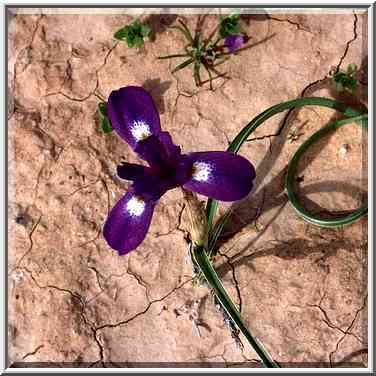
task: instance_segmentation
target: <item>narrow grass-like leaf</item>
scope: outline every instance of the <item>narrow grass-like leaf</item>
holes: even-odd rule
[[[191,56],[187,53],[185,54],[175,54],[163,56],[157,57],[159,59],[166,59],[175,58],[182,57],[186,57]]]
[[[215,35],[217,31],[219,26],[216,26],[211,33],[208,38],[204,43],[204,48],[206,48],[209,44]]]
[[[211,255],[216,244],[219,238],[222,233],[227,221],[232,213],[232,209],[230,207],[221,217],[217,222],[211,234],[209,234],[209,242],[208,247],[209,251],[209,255]]]
[[[208,74],[210,83],[210,90],[213,90],[213,85],[212,83],[213,79],[212,74],[210,70],[207,66],[208,65],[204,63],[204,65],[203,63],[204,67]]]
[[[193,253],[194,261],[196,262],[208,283],[213,290],[222,307],[228,314],[261,359],[266,367],[273,368],[279,368],[279,366],[270,356],[268,352],[264,350],[264,347],[260,345],[260,341],[255,339],[242,320],[239,312],[236,306],[231,299],[212,265],[205,249],[203,246],[194,246]]]
[[[201,86],[200,69],[200,61],[196,60],[194,62],[193,70],[193,74],[196,86]]]
[[[176,29],[180,31],[185,37],[189,43],[189,45],[192,45],[193,44],[193,40],[190,34],[191,33],[188,33],[181,27],[177,25],[173,25],[175,26],[171,26],[168,28],[175,29]]]
[[[187,38],[192,45],[194,44],[194,40],[192,35],[189,29],[181,19],[178,20],[178,21],[182,26],[185,31]]]
[[[180,64],[173,69],[171,73],[173,74],[174,73],[184,68],[193,62],[195,60],[192,58],[190,59],[189,59]]]

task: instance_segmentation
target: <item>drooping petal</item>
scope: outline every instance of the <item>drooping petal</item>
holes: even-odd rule
[[[180,175],[181,171],[184,170],[190,169],[189,165],[191,164],[188,158],[180,153],[180,147],[176,146],[172,141],[172,139],[168,132],[162,132],[157,136],[153,135],[144,140],[140,141],[134,151],[143,159],[147,161],[153,172],[157,173],[163,178],[171,177],[171,175]]]
[[[124,255],[135,249],[144,240],[150,225],[154,209],[155,203],[150,201],[145,201],[142,197],[135,194],[132,187],[116,204],[112,209],[104,225],[103,232],[104,237],[111,248],[115,249],[120,255]]]
[[[117,166],[117,174],[121,179],[133,181],[137,179],[139,179],[146,175],[148,172],[148,168],[145,166],[140,165],[126,162],[122,162],[120,163],[122,164]]]
[[[256,175],[254,167],[248,160],[243,157],[230,152],[216,151],[209,152],[198,152],[188,154],[188,159],[189,157],[193,164],[191,179],[183,187],[206,196],[222,201],[234,201],[242,199],[249,194],[253,186],[253,181]]]
[[[134,149],[138,142],[153,134],[157,134],[161,131],[159,114],[152,98],[148,92],[141,87],[133,86],[127,86],[111,92],[108,101],[107,109],[112,126],[119,135]]]

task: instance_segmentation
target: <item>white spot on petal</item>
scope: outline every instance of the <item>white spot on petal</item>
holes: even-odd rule
[[[134,138],[135,138],[136,142],[143,140],[150,136],[152,134],[149,125],[143,121],[134,121],[132,126],[131,129],[131,133]]]
[[[192,178],[197,181],[207,181],[209,180],[212,173],[212,168],[210,164],[203,162],[195,162],[193,165],[193,171]]]
[[[141,198],[137,196],[133,196],[127,203],[126,205],[126,209],[132,217],[133,216],[139,216],[144,212],[145,208],[145,201]]]

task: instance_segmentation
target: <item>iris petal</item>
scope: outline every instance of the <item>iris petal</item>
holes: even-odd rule
[[[127,86],[111,92],[109,97],[107,110],[111,121],[112,127],[134,150],[138,142],[153,134],[158,135],[161,130],[159,114],[152,98],[148,92],[141,87],[131,86]]]
[[[169,158],[173,158],[177,156],[178,155],[180,155],[181,149],[180,147],[174,144],[171,136],[169,132],[165,131],[164,131],[160,133],[158,137],[164,146]]]
[[[237,49],[241,48],[247,41],[248,39],[246,35],[241,33],[242,34],[233,34],[229,35],[225,38],[224,45],[228,48],[229,48],[230,53],[234,53]]]
[[[132,187],[116,204],[111,211],[104,225],[103,232],[104,237],[111,248],[115,249],[121,255],[127,254],[134,249],[144,240],[150,225],[154,209],[155,203],[151,201],[146,201],[135,193]]]
[[[117,166],[117,174],[121,179],[134,181],[135,180],[139,179],[146,175],[148,172],[148,168],[145,166],[140,165],[126,162],[122,162],[120,163],[122,164]]]
[[[253,181],[256,175],[253,165],[245,158],[230,152],[214,151],[208,152],[199,152],[187,154],[193,165],[193,170],[191,178],[188,182],[184,184],[184,188],[188,189],[203,195],[222,201],[234,201],[242,199],[249,194],[253,186]]]
[[[134,151],[143,159],[148,163],[150,167],[156,171],[161,172],[166,169],[169,165],[169,159],[166,151],[164,146],[156,135],[152,135],[144,140],[140,141]]]

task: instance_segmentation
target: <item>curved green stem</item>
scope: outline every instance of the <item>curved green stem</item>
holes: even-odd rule
[[[368,208],[367,203],[356,210],[345,216],[333,219],[325,219],[319,218],[308,212],[300,203],[294,189],[295,177],[298,162],[301,156],[307,148],[320,139],[329,132],[347,124],[356,123],[360,122],[361,127],[367,128],[368,119],[368,115],[366,114],[361,116],[335,121],[322,128],[314,134],[300,146],[289,163],[286,178],[286,188],[289,200],[296,211],[303,219],[312,224],[323,227],[337,227],[352,223],[368,212]]]
[[[229,146],[227,150],[236,153],[238,152],[241,146],[250,135],[254,131],[264,122],[271,117],[283,111],[293,108],[298,108],[307,105],[317,105],[335,109],[341,112],[348,117],[354,117],[362,115],[360,112],[340,102],[328,98],[312,97],[306,97],[280,103],[269,108],[258,115],[242,129]],[[213,223],[218,204],[217,200],[209,199],[207,202],[206,208],[208,221],[208,227],[209,233],[212,231]]]

